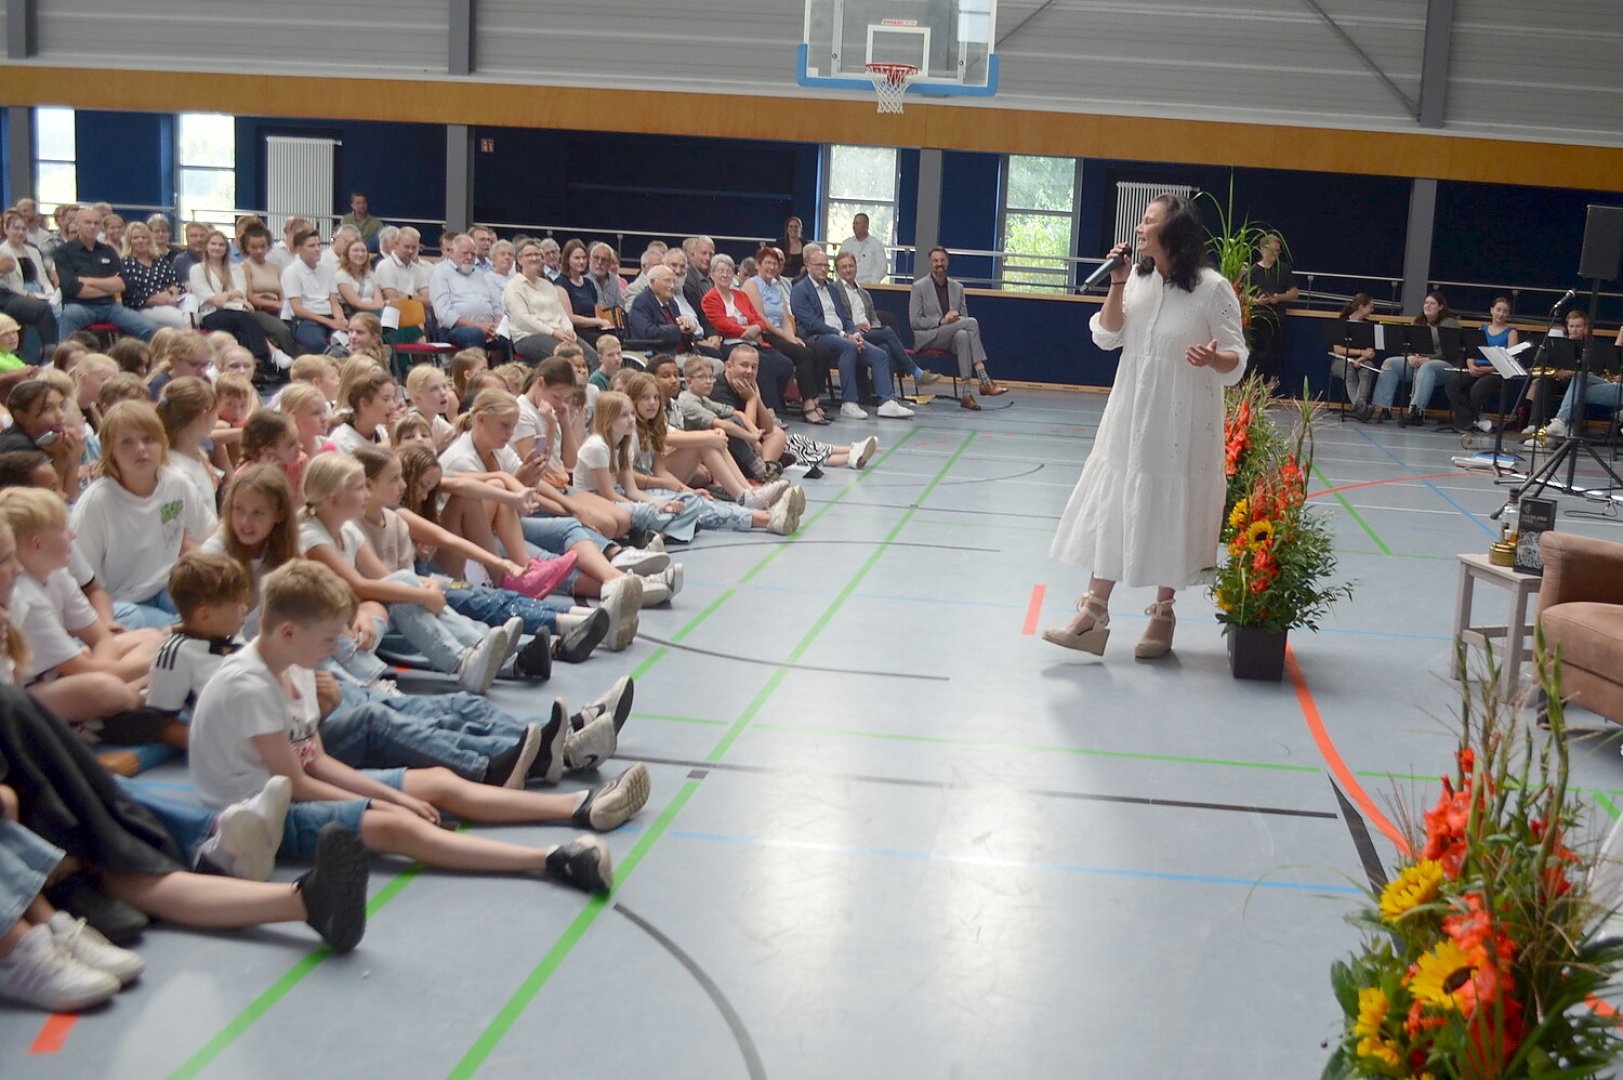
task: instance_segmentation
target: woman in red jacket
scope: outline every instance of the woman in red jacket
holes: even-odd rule
[[[757,348],[760,354],[759,384],[776,386],[780,398],[791,377],[796,378],[801,394],[804,419],[810,423],[829,423],[821,407],[823,384],[821,366],[810,348],[767,336],[767,324],[754,307],[747,293],[733,288],[735,264],[728,255],[718,254],[712,257],[710,272],[713,287],[702,299],[701,306],[707,321],[723,336],[722,354],[724,359],[735,345],[747,343]]]

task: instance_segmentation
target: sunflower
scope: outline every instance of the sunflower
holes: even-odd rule
[[[1229,526],[1233,529],[1240,529],[1249,518],[1248,499],[1242,498],[1235,503],[1228,519]]]
[[[1246,532],[1246,542],[1249,547],[1255,548],[1265,545],[1272,540],[1275,529],[1273,522],[1265,520],[1253,522]]]
[[[1462,1004],[1460,989],[1470,983],[1476,967],[1472,955],[1454,941],[1444,939],[1419,958],[1415,965],[1410,968],[1406,981],[1410,992],[1419,1004],[1447,1011],[1459,1011]]]
[[[1391,1004],[1383,990],[1377,986],[1359,989],[1359,1014],[1352,1031],[1358,1039],[1356,1050],[1358,1056],[1377,1059],[1390,1067],[1397,1067],[1400,1062],[1400,1054],[1392,1042],[1384,1037],[1382,1029]]]
[[[1386,886],[1380,898],[1379,906],[1382,917],[1390,922],[1395,922],[1413,909],[1430,901],[1435,898],[1444,875],[1444,867],[1440,861],[1424,859],[1402,871],[1400,875]]]

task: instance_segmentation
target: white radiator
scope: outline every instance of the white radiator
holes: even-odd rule
[[[1113,245],[1134,240],[1135,228],[1139,224],[1148,205],[1161,194],[1173,194],[1188,199],[1193,197],[1195,189],[1189,186],[1157,184],[1134,182],[1117,182],[1116,207]]]
[[[330,238],[333,229],[334,171],[335,150],[341,143],[332,139],[281,136],[266,136],[268,226],[273,236],[280,236],[283,221],[290,216],[305,217],[315,223],[324,242]]]

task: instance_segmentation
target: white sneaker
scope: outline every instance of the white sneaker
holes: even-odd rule
[[[1475,422],[1475,426],[1478,431],[1484,433],[1492,433],[1493,429],[1492,422],[1486,419],[1480,419]]]
[[[610,561],[612,566],[624,573],[645,576],[657,574],[665,569],[670,563],[669,556],[663,549],[656,551],[647,548],[641,549],[627,547],[620,550]]]
[[[487,693],[508,653],[508,643],[505,628],[495,628],[479,643],[464,652],[456,673],[459,686],[465,691],[482,696]]]
[[[1551,438],[1559,439],[1568,437],[1569,433],[1569,428],[1567,423],[1558,417],[1550,420],[1545,429],[1545,433]]]
[[[292,781],[284,776],[272,776],[258,795],[228,806],[220,815],[213,832],[198,851],[198,859],[207,861],[232,877],[256,881],[269,881],[283,836],[285,819],[291,800]]]
[[[0,998],[54,1012],[77,1012],[105,1002],[119,992],[121,985],[116,976],[89,967],[59,946],[49,926],[37,924],[19,939],[10,955],[0,960]]]
[[[613,714],[603,713],[579,731],[570,731],[563,743],[563,760],[569,771],[583,771],[595,769],[604,762],[612,758],[617,748],[617,734]]]
[[[506,621],[500,629],[507,636],[507,647],[506,654],[502,659],[503,665],[517,654],[521,645],[521,640],[524,636],[526,624],[524,618],[516,616]]]
[[[778,501],[789,488],[788,482],[780,479],[757,487],[747,488],[740,498],[741,505],[751,509],[768,509]]]
[[[637,613],[642,605],[643,579],[633,574],[624,574],[620,577],[605,584],[601,591],[601,605],[610,613],[610,628],[601,646],[612,652],[623,651],[636,636],[639,624]]]
[[[664,535],[656,532],[643,548],[644,552],[657,552],[662,553],[666,551],[666,545]]]
[[[767,529],[775,534],[787,536],[792,534],[798,529],[806,502],[804,489],[795,485],[776,505],[771,508]]]
[[[903,419],[911,418],[915,415],[913,410],[902,405],[893,398],[885,401],[877,408],[877,415],[882,418]]]
[[[859,406],[852,402],[845,402],[840,407],[839,414],[842,419],[857,420],[864,420],[868,419],[867,413]]]
[[[113,976],[123,987],[143,975],[145,968],[144,960],[135,953],[115,946],[82,919],[75,919],[66,912],[56,911],[47,924],[58,948],[89,968]]]
[[[666,604],[680,591],[683,583],[683,571],[681,563],[673,563],[659,574],[646,576],[641,579],[643,589],[641,607],[646,608]]]
[[[854,470],[862,470],[872,458],[878,447],[877,437],[872,436],[851,445],[848,455],[847,466]]]
[[[273,346],[271,350],[271,355],[273,362],[278,370],[285,371],[289,370],[292,366],[293,360],[291,356],[280,349]]]

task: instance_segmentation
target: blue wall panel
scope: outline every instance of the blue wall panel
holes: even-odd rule
[[[75,135],[77,148],[78,190],[81,201],[106,201],[117,208],[170,205],[174,195],[174,117],[162,114],[78,110],[75,115]]]
[[[445,129],[439,125],[304,120],[266,117],[237,117],[238,203],[263,208],[267,199],[264,140],[269,134],[335,138],[343,144],[338,152],[333,200],[334,212],[347,212],[349,192],[359,189],[368,195],[372,213],[384,219],[442,220],[445,212]],[[437,238],[437,230],[430,230],[425,242],[432,245]]]

